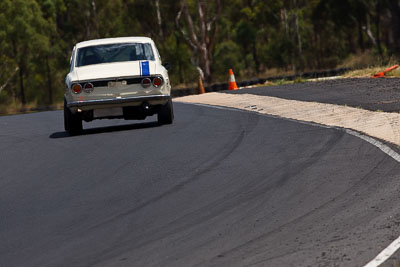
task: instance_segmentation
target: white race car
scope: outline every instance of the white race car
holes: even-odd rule
[[[74,47],[71,58],[70,71],[65,80],[66,85],[64,99],[64,122],[65,130],[71,135],[81,134],[82,130],[82,119],[88,122],[96,119],[106,119],[118,118],[142,120],[157,113],[159,124],[171,124],[174,118],[172,101],[170,95],[171,87],[168,75],[168,65],[163,66],[159,53],[152,39],[145,37],[122,37],[118,38],[101,39],[81,42]]]

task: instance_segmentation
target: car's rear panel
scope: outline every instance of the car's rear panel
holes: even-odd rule
[[[151,106],[164,105],[170,97],[171,88],[167,71],[161,64],[158,53],[153,42],[146,39],[152,44],[155,56],[154,60],[143,60],[95,64],[78,67],[74,65],[66,78],[66,91],[65,96],[67,104],[72,112],[119,107],[132,107],[150,104]],[[82,90],[78,92],[72,90],[73,86],[78,84],[81,86]],[[157,77],[161,78],[162,83],[158,84],[154,82]],[[145,79],[148,84],[142,84]],[[88,84],[89,90],[84,89]],[[74,58],[71,63],[74,64]],[[107,42],[111,42],[110,38]]]

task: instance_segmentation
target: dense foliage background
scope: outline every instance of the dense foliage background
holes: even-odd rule
[[[227,70],[233,67],[237,76],[248,77],[264,75],[270,70],[301,72],[305,70],[318,70],[337,67],[354,55],[371,56],[379,63],[385,62],[400,52],[400,4],[398,0],[221,0],[213,1],[187,0],[0,0],[0,106],[6,106],[10,103],[48,105],[62,100],[63,90],[63,80],[69,68],[70,53],[76,42],[97,38],[127,36],[149,36],[156,41],[164,62],[169,62],[173,67],[170,73],[173,85],[196,82],[201,72],[206,83],[226,79]]]

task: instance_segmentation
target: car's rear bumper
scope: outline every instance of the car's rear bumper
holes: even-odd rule
[[[153,95],[149,96],[140,96],[121,98],[104,99],[94,100],[87,100],[67,102],[67,106],[73,111],[79,110],[89,110],[107,108],[117,107],[132,106],[138,106],[143,103],[147,103],[150,105],[162,105],[167,103],[170,96],[168,95]]]

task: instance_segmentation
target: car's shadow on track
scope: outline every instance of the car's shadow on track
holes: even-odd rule
[[[105,133],[122,131],[131,130],[143,129],[155,127],[159,127],[161,125],[157,122],[147,122],[145,123],[138,123],[125,125],[111,126],[92,128],[88,129],[84,129],[82,133],[78,136],[86,135],[89,135]],[[74,136],[70,136],[67,132],[63,131],[62,132],[58,132],[52,133],[48,138],[55,139],[72,137]]]

